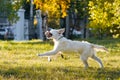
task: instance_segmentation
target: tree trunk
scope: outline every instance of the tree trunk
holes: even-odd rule
[[[67,37],[68,39],[69,35],[69,16],[70,15],[66,16],[66,26],[65,37]]]

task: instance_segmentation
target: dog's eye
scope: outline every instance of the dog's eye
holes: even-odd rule
[[[61,34],[59,31],[58,34]]]

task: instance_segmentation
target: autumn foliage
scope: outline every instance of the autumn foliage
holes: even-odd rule
[[[47,15],[51,16],[49,15],[53,15],[57,17],[63,17],[67,16],[67,12],[66,11],[69,7],[70,0],[34,0],[33,3],[36,7],[36,9],[41,9],[43,12],[48,13],[50,13]],[[28,2],[31,0],[27,0]]]

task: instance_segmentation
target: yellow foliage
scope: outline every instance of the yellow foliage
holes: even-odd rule
[[[39,0],[34,0],[34,4],[36,5],[36,9],[41,9],[43,13],[44,12],[48,11],[48,16],[49,14],[52,15],[59,15],[60,17],[60,8],[62,13],[62,17],[68,16],[67,15],[67,13],[66,12],[69,7],[69,4],[67,3],[70,3],[70,0],[43,0],[45,1]]]
[[[117,34],[113,35],[113,38],[118,38],[120,35],[120,34]]]
[[[89,6],[93,6],[94,5],[93,1],[89,1],[88,7]]]
[[[38,22],[37,19],[34,19],[34,25],[37,25]]]
[[[63,12],[62,17],[63,18],[67,16],[67,13],[65,12]]]
[[[27,0],[28,3],[30,0]]]

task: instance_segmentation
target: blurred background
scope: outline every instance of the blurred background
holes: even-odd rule
[[[19,40],[17,41],[26,40],[37,39],[46,40],[45,35],[44,37],[44,32],[50,28],[56,29],[61,28],[65,28],[66,30],[64,34],[64,36],[71,39],[78,38],[86,39],[87,38],[96,38],[100,39],[107,38],[120,38],[120,0],[0,0],[0,39],[5,40]]]

